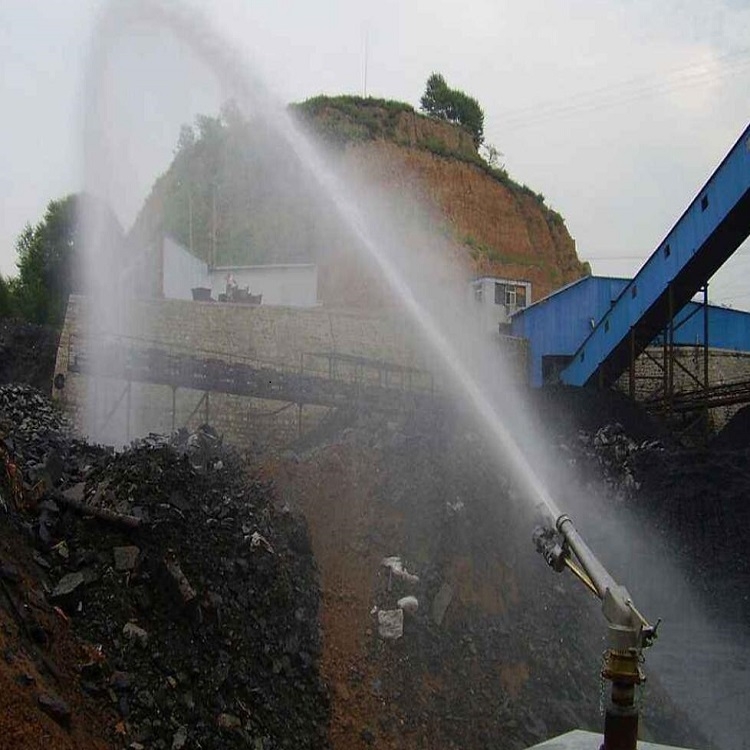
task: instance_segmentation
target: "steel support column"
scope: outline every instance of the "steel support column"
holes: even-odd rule
[[[704,408],[704,427],[706,440],[708,440],[709,434],[709,406],[708,406],[710,387],[709,376],[709,310],[708,287],[707,281],[703,289],[704,294],[703,305],[704,308],[703,313],[703,358],[705,403]]]
[[[671,413],[673,400],[674,386],[674,318],[675,314],[674,303],[674,290],[671,282],[668,287],[668,340],[667,347],[668,351],[667,370],[667,389],[665,393],[666,407],[667,413]]]
[[[131,434],[131,416],[132,394],[132,385],[131,381],[128,381],[127,386],[126,409],[126,442],[129,443]]]
[[[636,361],[635,338],[635,329],[631,329],[630,334],[630,355],[629,378],[629,395],[631,400],[635,400],[636,394]]]

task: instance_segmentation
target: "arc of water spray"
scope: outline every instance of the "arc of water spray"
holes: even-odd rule
[[[456,349],[440,329],[435,319],[416,297],[413,290],[391,260],[381,250],[373,237],[363,213],[350,197],[343,183],[324,162],[307,137],[296,128],[290,117],[257,79],[250,76],[241,58],[204,18],[183,6],[154,0],[130,0],[111,3],[100,20],[99,32],[92,57],[98,70],[106,58],[108,41],[114,36],[122,35],[130,23],[147,22],[164,26],[190,47],[219,77],[222,82],[241,104],[260,101],[262,114],[274,113],[276,126],[288,145],[333,202],[341,218],[352,231],[419,327],[444,366],[454,384],[503,451],[526,498],[533,506],[535,512],[549,520],[552,526],[561,514],[554,501],[499,415],[495,406],[481,389],[477,380],[462,362]],[[96,80],[90,95],[89,107],[96,101]]]
[[[285,118],[284,136],[301,161],[312,169],[314,175],[333,200],[342,218],[346,222],[377,265],[388,284],[392,288],[425,335],[431,346],[437,353],[454,383],[499,444],[512,465],[517,479],[537,512],[550,519],[552,526],[561,514],[543,483],[535,474],[522,451],[501,419],[497,411],[467,367],[462,363],[458,352],[441,330],[433,317],[416,297],[412,289],[393,263],[381,250],[371,235],[362,211],[348,196],[341,182],[322,160],[306,138],[298,132],[289,118]]]

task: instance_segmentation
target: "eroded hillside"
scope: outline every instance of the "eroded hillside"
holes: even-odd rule
[[[575,245],[560,215],[545,205],[543,197],[528,187],[514,182],[503,169],[490,167],[477,153],[470,134],[459,126],[427,117],[400,103],[346,98],[330,99],[321,97],[298,106],[303,118],[317,135],[340,149],[351,173],[363,174],[390,193],[403,196],[415,196],[424,203],[442,237],[446,238],[470,275],[488,275],[531,280],[534,300],[586,274],[586,266],[577,257]],[[337,263],[345,263],[347,258],[337,258]]]
[[[319,97],[292,108],[297,120],[325,145],[325,161],[380,191],[392,208],[385,223],[414,220],[416,212],[434,237],[435,260],[451,257],[466,276],[493,275],[532,281],[534,300],[586,273],[561,216],[544,204],[543,196],[513,181],[503,169],[490,166],[477,152],[470,134],[459,126],[420,115],[407,104],[369,99]],[[368,271],[353,250],[354,242],[316,178],[267,123],[246,120],[229,104],[218,118],[199,116],[194,127],[183,127],[172,164],[156,182],[129,236],[135,251],[158,246],[162,235],[170,235],[199,257],[216,265],[316,262],[319,267],[319,296],[324,305],[377,307],[390,302],[376,275]],[[153,263],[153,291],[160,290],[158,262]]]

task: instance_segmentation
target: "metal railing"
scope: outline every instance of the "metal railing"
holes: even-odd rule
[[[414,401],[435,395],[435,380],[429,372],[384,361],[333,352],[307,352],[300,355],[299,365],[293,366],[287,361],[271,361],[220,350],[198,349],[177,343],[124,336],[105,336],[90,340],[82,336],[71,336],[68,341],[68,371],[91,376],[160,384],[209,392],[213,391],[281,401],[335,406],[350,402],[366,403],[372,407],[389,410],[402,407],[405,399]]]

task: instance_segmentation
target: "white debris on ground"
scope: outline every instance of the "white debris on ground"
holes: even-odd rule
[[[416,584],[420,581],[419,576],[409,573],[406,569],[400,557],[398,556],[393,556],[389,557],[383,558],[381,565],[389,569],[393,575],[407,582],[407,583]]]
[[[397,605],[400,609],[409,614],[413,614],[417,612],[419,605],[418,599],[413,596],[406,596],[398,599]]]
[[[403,636],[403,631],[404,611],[400,609],[393,610],[377,610],[378,632],[381,638],[388,640],[395,640]]]

